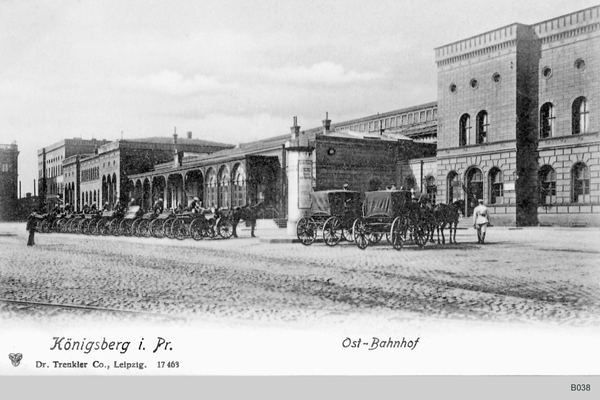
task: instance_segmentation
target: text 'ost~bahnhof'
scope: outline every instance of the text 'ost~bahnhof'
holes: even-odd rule
[[[162,198],[166,207],[187,206],[196,196],[207,206],[234,208],[263,201],[268,204],[274,217],[294,223],[310,208],[310,192],[341,188],[345,184],[362,193],[392,185],[414,190],[415,196],[429,196],[433,201],[448,203],[464,198],[467,216],[480,198],[488,205],[495,225],[575,225],[600,226],[599,104],[600,96],[600,5],[531,25],[516,23],[436,48],[438,101],[332,124],[326,113],[321,127],[302,130],[294,117],[291,133],[237,146],[196,139],[191,132],[171,137],[113,141],[66,139],[38,150],[39,194],[49,202],[62,201],[79,210],[85,203],[112,206],[119,200],[134,200],[148,209],[157,198]]]

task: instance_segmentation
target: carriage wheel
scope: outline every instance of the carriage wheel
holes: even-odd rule
[[[131,224],[130,235],[133,236],[139,236],[137,233],[137,229],[139,224],[141,221],[141,219],[137,218],[138,219],[134,219]]]
[[[368,232],[367,227],[363,219],[359,218],[354,221],[353,227],[354,241],[358,247],[362,250],[366,249],[368,246],[370,241],[369,238],[371,234]]]
[[[349,242],[354,242],[354,236],[353,232],[352,227],[348,228],[343,228],[342,231],[343,239]]]
[[[150,221],[146,219],[142,219],[137,226],[136,233],[137,236],[142,237],[148,237],[148,233],[149,229]]]
[[[299,240],[302,244],[307,246],[311,244],[315,241],[316,237],[316,227],[313,222],[311,218],[302,217],[297,223],[296,228],[297,236]]]
[[[156,219],[151,222],[150,227],[149,229],[152,236],[158,238],[162,238],[164,237],[164,233],[163,226],[164,221],[163,221],[159,219]]]
[[[390,233],[391,239],[391,243],[395,250],[399,250],[402,248],[406,239],[406,230],[404,222],[402,218],[398,217],[393,221]]]
[[[338,244],[342,238],[343,234],[341,225],[341,221],[336,217],[330,217],[325,223],[323,227],[323,238],[327,246],[334,246]]]
[[[219,221],[217,230],[219,234],[222,238],[226,239],[230,238],[233,234],[233,226],[231,222],[227,219],[223,219]]]
[[[168,219],[164,222],[163,227],[164,236],[168,238],[173,239],[174,237],[172,229],[173,223],[177,220],[175,219]]]
[[[113,218],[109,223],[108,228],[108,234],[116,236],[119,236],[119,225],[121,220],[117,218]]]
[[[96,223],[94,227],[94,235],[98,236],[99,235],[105,235],[106,224],[106,220],[104,218],[100,218]]]
[[[81,234],[85,233],[84,232],[84,228],[86,220],[84,219],[80,219],[77,224],[76,231],[76,233]]]
[[[119,234],[125,236],[131,236],[131,230],[132,220],[128,219],[123,219],[119,224]]]
[[[90,225],[92,221],[91,219],[86,219],[82,222],[81,227],[81,233],[88,235],[90,234]]]
[[[426,244],[428,237],[428,231],[426,225],[422,225],[418,224],[412,227],[412,234],[414,242],[420,247],[422,247]]]
[[[201,240],[204,238],[203,231],[202,217],[200,218],[194,218],[191,223],[189,229],[189,233],[191,237],[195,240]]]
[[[187,236],[187,229],[185,221],[182,219],[176,219],[172,222],[171,227],[171,229],[173,237],[179,240],[184,240]]]

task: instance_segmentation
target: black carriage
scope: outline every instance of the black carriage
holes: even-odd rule
[[[144,213],[141,218],[134,221],[134,225],[132,226],[132,230],[135,235],[141,237],[148,237],[152,236],[151,223],[159,216],[153,211],[149,211],[151,212]]]
[[[190,223],[188,233],[193,239],[198,240],[205,238],[215,238],[217,235],[225,239],[231,238],[233,234],[232,211],[227,209],[221,209],[214,212],[209,211],[198,214]]]
[[[119,223],[119,227],[118,232],[119,235],[127,236],[131,236],[133,233],[133,223],[143,215],[143,212],[140,206],[130,206],[129,208]]]
[[[353,231],[356,245],[361,249],[365,249],[371,244],[378,243],[384,235],[387,240],[395,249],[400,250],[408,239],[412,239],[414,243],[421,247],[425,245],[429,234],[429,224],[426,211],[416,202],[411,199],[410,191],[394,190],[382,191],[366,192],[363,208],[363,217],[359,218],[354,222]]]
[[[166,231],[166,225],[170,225],[175,218],[176,218],[176,214],[171,210],[165,210],[165,212],[159,214],[156,218],[152,220],[149,227],[150,233],[153,237],[160,238],[165,237]],[[170,235],[170,228],[169,233]]]
[[[309,245],[314,242],[318,234],[319,230],[322,231],[323,240],[329,246],[335,246],[343,239],[353,241],[352,228],[354,220],[361,216],[360,193],[355,191],[341,190],[330,190],[328,191],[320,191],[311,193],[311,210],[309,215],[300,219],[296,226],[297,237],[300,242],[305,245]]]
[[[377,191],[365,193],[365,201],[363,207],[363,217],[359,217],[354,221],[353,228],[354,240],[357,246],[361,249],[365,249],[371,244],[378,243],[385,234],[388,241],[397,250],[401,249],[405,241],[408,228],[407,208],[407,204],[410,200],[411,193],[407,191],[395,190],[391,191]]]

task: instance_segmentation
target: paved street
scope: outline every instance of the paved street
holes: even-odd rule
[[[540,323],[600,327],[600,230],[581,228],[489,228],[487,245],[477,245],[474,230],[458,230],[458,245],[427,245],[423,250],[409,244],[398,252],[385,242],[362,251],[352,244],[343,243],[332,249],[319,242],[307,247],[297,243],[262,243],[243,232],[240,239],[202,241],[89,236],[62,234],[36,234],[36,246],[27,248],[24,224],[0,224],[0,233],[16,233],[16,236],[0,235],[0,318],[6,320],[66,318],[74,315],[113,318],[120,313],[17,303],[8,300],[68,305],[141,312],[137,317],[213,321],[243,321],[261,324],[324,324],[375,320],[384,322],[458,320],[524,323]]]

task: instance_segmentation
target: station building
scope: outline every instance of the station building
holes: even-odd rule
[[[339,189],[346,183],[359,192],[382,189],[390,185],[411,190],[418,196],[425,195],[437,202],[448,203],[465,199],[465,215],[470,216],[479,198],[490,207],[493,223],[497,225],[575,225],[600,226],[599,106],[600,90],[600,5],[532,25],[514,24],[436,48],[438,99],[434,102],[334,123],[326,115],[321,126],[302,131],[294,117],[290,133],[238,146],[219,144],[203,149],[188,147],[176,138],[163,138],[163,146],[122,141],[102,144],[97,151],[72,155],[62,161],[65,198],[82,203],[114,201],[118,198],[135,198],[143,207],[150,207],[156,198],[163,198],[167,207],[189,204],[196,196],[207,206],[232,208],[264,201],[272,209],[271,216],[286,220],[289,228],[310,209],[310,193],[316,190]]]
[[[532,25],[513,24],[435,49],[438,78],[437,181],[444,184],[438,185],[438,198],[447,203],[462,198],[466,199],[469,216],[478,199],[483,199],[490,209],[496,224],[513,225],[558,224],[563,225],[600,225],[600,173],[598,149],[600,143],[598,134],[600,89],[600,7],[596,6]]]

